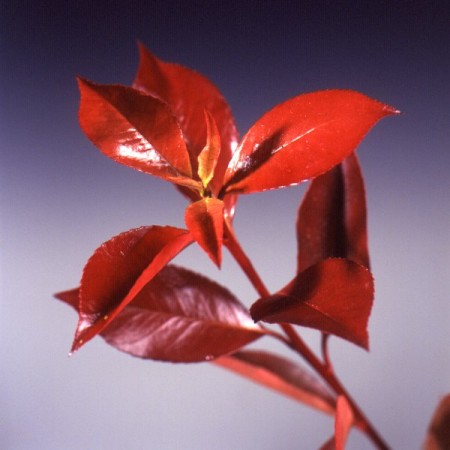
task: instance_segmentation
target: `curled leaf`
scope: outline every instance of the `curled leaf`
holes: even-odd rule
[[[306,193],[299,209],[297,222],[298,260],[297,272],[301,272],[316,263],[327,258],[337,257],[350,259],[364,266],[369,268],[369,259],[367,239],[367,218],[364,183],[360,168],[355,154],[351,154],[339,165],[312,181]]]
[[[244,136],[229,165],[225,177],[226,192],[236,192],[245,194],[288,186],[317,176],[332,168],[354,151],[359,143],[372,126],[383,117],[397,113],[395,109],[357,92],[346,90],[327,90],[301,95],[280,104],[261,117]]]
[[[220,267],[222,258],[223,228],[224,212],[224,203],[218,199],[206,197],[194,203],[189,204],[185,212],[185,219],[186,225],[195,239],[217,266]]]
[[[201,275],[180,267],[169,265],[160,271],[149,283],[145,285],[131,302],[125,306],[110,325],[101,331],[102,337],[111,345],[122,351],[138,357],[173,362],[194,362],[209,361],[219,356],[235,351],[265,334],[264,330],[253,323],[245,307],[225,288]],[[74,306],[77,289],[56,295],[62,300]]]
[[[372,276],[368,269],[352,261],[343,259],[328,259],[318,263],[299,274],[286,286],[277,293],[269,297],[262,298],[255,302],[251,308],[251,315],[255,321],[262,320],[269,323],[289,323],[313,328],[329,334],[334,334],[368,350],[368,340],[367,325],[372,306],[374,289]]]
[[[190,69],[177,64],[164,62],[155,56],[140,43],[140,63],[136,77],[133,84],[134,87],[159,98],[170,106],[180,125],[186,140],[191,157],[193,172],[197,174],[197,159],[204,146],[206,139],[206,134],[204,126],[204,109],[208,110],[216,121],[221,143],[221,149],[214,177],[210,185],[215,195],[222,186],[223,177],[233,151],[237,147],[238,134],[230,108],[220,92],[206,77]]]
[[[286,358],[265,351],[249,350],[243,349],[231,355],[224,356],[215,360],[215,363],[222,367],[226,368],[250,379],[255,382],[279,392],[291,398],[327,413],[333,413],[335,408],[335,399],[326,387],[317,379],[303,368]]]
[[[79,119],[81,127],[87,136],[103,153],[117,162],[139,170],[185,186],[200,188],[200,183],[192,179],[192,172],[189,156],[181,130],[169,107],[159,99],[146,95],[139,91],[128,87],[115,85],[99,85],[80,78],[79,85],[81,96]]]
[[[193,241],[193,237],[185,230],[172,227],[153,226],[133,229],[118,235],[103,244],[98,248],[87,262],[82,275],[78,308],[79,312],[79,320],[72,349],[72,353],[77,350],[101,331],[114,320],[123,308],[135,298],[141,290],[163,267],[182,250]]]

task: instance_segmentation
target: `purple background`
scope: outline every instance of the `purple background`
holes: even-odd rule
[[[399,108],[405,114],[381,121],[358,149],[367,182],[371,252],[376,285],[376,300],[370,323],[371,353],[367,353],[338,339],[332,339],[331,352],[338,372],[387,440],[397,449],[419,448],[431,415],[440,397],[450,390],[450,255],[449,158],[450,140],[450,10],[447,2],[343,2],[263,2],[255,6],[245,2],[177,2],[173,1],[123,2],[35,2],[14,1],[1,3],[0,52],[0,196],[1,320],[0,447],[7,450],[156,449],[317,449],[332,432],[332,419],[211,365],[174,365],[142,361],[116,351],[97,338],[71,359],[66,358],[77,319],[72,309],[51,298],[54,292],[77,286],[85,260],[101,242],[128,228],[152,224],[183,226],[184,199],[168,184],[119,165],[100,155],[80,132],[77,122],[78,94],[75,81],[77,73],[100,83],[131,83],[139,60],[135,40],[140,39],[162,59],[182,63],[206,75],[219,87],[232,106],[241,134],[270,107],[299,93],[328,88],[352,88]],[[239,237],[272,291],[279,288],[292,276],[295,257],[294,221],[303,186],[241,198],[235,223]],[[228,255],[219,274],[200,251],[191,248],[176,261],[228,284],[244,303],[249,304],[257,297]],[[353,431],[348,448],[359,450],[372,447],[357,431]],[[316,347],[318,333],[305,331],[305,337]]]

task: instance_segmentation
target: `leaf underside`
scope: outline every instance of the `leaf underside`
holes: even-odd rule
[[[318,263],[299,274],[286,286],[274,295],[262,298],[255,302],[251,308],[251,315],[255,321],[262,320],[269,323],[289,323],[314,328],[328,334],[334,334],[368,350],[368,340],[367,325],[372,305],[374,288],[373,279],[368,269],[352,261],[344,259],[328,259]]]
[[[326,173],[314,179],[306,192],[298,212],[297,223],[298,261],[297,272],[299,273],[318,262],[325,259],[336,257],[349,259],[369,268],[369,259],[367,237],[367,218],[364,183],[360,168],[355,154],[351,154],[343,162]]]
[[[243,349],[231,355],[218,358],[215,363],[250,379],[255,382],[272,389],[300,402],[327,413],[333,413],[335,409],[335,399],[325,386],[317,379],[302,367],[294,363],[288,359],[266,351],[250,350]]]

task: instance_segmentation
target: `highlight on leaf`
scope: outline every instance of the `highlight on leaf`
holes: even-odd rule
[[[251,380],[281,393],[302,403],[326,413],[333,414],[335,410],[335,398],[329,391],[324,384],[301,366],[284,357],[265,351],[243,349],[231,355],[224,356],[214,361],[217,365],[235,372]]]
[[[207,188],[214,175],[220,153],[220,148],[221,144],[220,139],[220,135],[215,122],[214,119],[209,112],[205,110],[205,115],[207,135],[206,144],[198,156],[198,174],[205,190]]]
[[[158,98],[152,97],[132,88],[116,85],[101,85],[79,78],[79,86],[81,97],[79,117],[80,126],[88,137],[105,155],[122,164],[184,186],[189,186],[195,189],[200,189],[200,183],[192,178],[192,170],[188,151],[180,128],[169,107]]]
[[[101,245],[94,253],[88,261],[84,269],[81,281],[78,310],[79,310],[79,320],[71,352],[77,350],[101,331],[114,320],[123,308],[133,300],[150,280],[171,260],[188,245],[193,242],[193,238],[187,230],[170,227],[151,226],[133,229],[118,235]]]
[[[368,350],[368,337],[367,326],[373,301],[374,288],[372,276],[368,269],[352,261],[344,259],[328,259],[318,263],[299,274],[286,286],[272,296],[261,298],[253,304],[250,311],[255,322],[260,320],[270,323],[289,323],[317,329],[325,333],[336,335]]]
[[[367,218],[364,182],[356,155],[352,153],[342,163],[312,181],[306,192],[298,212],[296,229],[298,246],[298,259],[297,272],[299,273],[318,262],[325,259],[334,257],[347,258],[369,268],[369,259],[367,237]]]
[[[264,335],[265,331],[253,322],[247,310],[230,291],[205,277],[186,269],[172,265],[168,265],[152,278],[120,312],[112,323],[101,330],[100,334],[109,344],[122,351],[141,358],[175,362],[195,362],[210,361],[218,357],[235,351]],[[78,289],[57,294],[58,298],[70,304],[77,309],[76,302]]]
[[[278,105],[261,117],[244,136],[231,160],[225,176],[225,192],[234,192],[245,194],[289,186],[320,175],[338,164],[354,151],[364,136],[377,121],[386,116],[398,113],[395,109],[357,92],[348,90],[326,90],[300,95]]]
[[[197,174],[197,159],[206,142],[206,133],[204,125],[204,109],[208,111],[215,120],[220,137],[221,149],[211,187],[213,193],[217,195],[222,185],[224,174],[238,141],[238,133],[230,107],[216,86],[207,78],[191,69],[178,64],[163,61],[151,53],[143,44],[139,44],[140,62],[137,74],[133,84],[135,88],[159,98],[169,105],[180,125],[190,153],[193,172]]]

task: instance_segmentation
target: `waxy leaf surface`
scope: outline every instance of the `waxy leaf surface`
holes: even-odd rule
[[[322,260],[333,257],[347,258],[369,268],[369,258],[367,240],[367,219],[364,183],[359,165],[355,154],[352,154],[340,164],[312,181],[301,204],[298,215],[297,224],[298,258],[298,273]]]
[[[251,314],[255,321],[262,320],[271,323],[289,323],[314,328],[326,333],[335,335],[368,349],[368,340],[367,325],[371,310],[374,292],[373,279],[368,269],[352,261],[343,259],[328,259],[318,263],[299,274],[285,287],[273,296],[262,298],[255,302],[251,308]]]
[[[177,266],[169,265],[160,271],[148,284],[144,286],[131,302],[126,306],[109,326],[101,331],[102,337],[111,345],[122,351],[138,357],[173,362],[194,362],[209,361],[217,357],[237,350],[265,334],[263,329],[254,324],[248,312],[228,290],[203,276]],[[62,300],[74,306],[76,302],[77,290],[56,294]]]
[[[359,93],[348,90],[326,90],[300,95],[277,106],[260,118],[244,136],[230,163],[225,176],[226,191],[245,194],[288,186],[322,174],[333,167],[354,151],[359,143],[372,126],[380,119],[397,111],[390,107]]]
[[[195,239],[217,266],[220,267],[222,258],[223,228],[224,214],[224,204],[221,200],[207,197],[189,205],[186,209],[185,214],[185,219],[186,225]]]
[[[99,85],[79,78],[79,86],[81,97],[79,120],[81,127],[89,139],[107,156],[120,163],[141,171],[163,178],[178,184],[190,186],[200,186],[199,182],[191,179],[192,173],[189,155],[181,130],[169,107],[160,99],[146,95],[139,91],[128,87],[116,85]]]
[[[450,448],[450,393],[442,399],[434,413],[428,429],[427,436],[424,445],[424,450],[442,450]]]
[[[220,135],[213,117],[205,110],[205,116],[207,128],[207,138],[205,147],[203,148],[198,157],[198,174],[204,188],[206,188],[213,177],[220,153]]]
[[[177,64],[164,62],[153,55],[140,43],[140,63],[134,83],[134,87],[162,99],[170,106],[180,125],[189,148],[193,172],[197,173],[197,159],[206,142],[206,129],[204,119],[204,109],[208,111],[216,122],[220,136],[221,144],[221,149],[214,178],[211,183],[214,193],[217,194],[222,185],[223,177],[233,151],[237,147],[238,134],[230,108],[220,92],[207,78],[192,70]]]
[[[163,267],[182,250],[193,241],[193,237],[185,230],[172,227],[153,226],[133,229],[118,235],[101,245],[94,253],[88,261],[84,269],[81,281],[79,304],[79,320],[73,345],[72,352],[77,350],[111,323],[125,306],[131,302],[141,290]]]
[[[327,413],[333,413],[335,408],[335,399],[325,386],[317,379],[302,367],[288,359],[265,351],[249,350],[243,349],[231,355],[218,358],[215,363],[276,391],[280,392],[289,397],[296,400]]]

